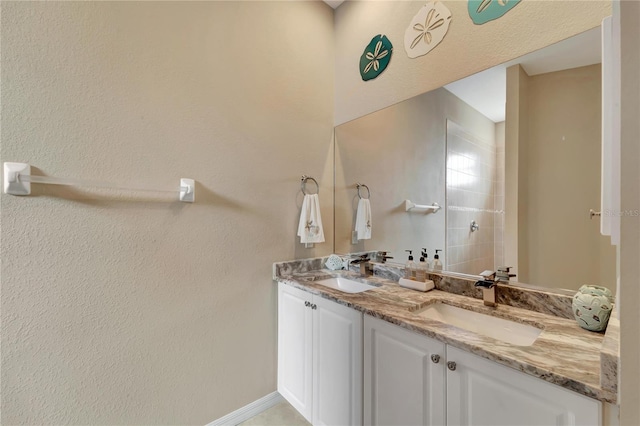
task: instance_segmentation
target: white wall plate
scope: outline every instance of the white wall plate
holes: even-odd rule
[[[186,178],[181,178],[180,183],[180,201],[193,203],[195,200],[195,180]]]
[[[4,193],[15,195],[30,195],[31,183],[20,181],[18,175],[30,175],[30,165],[26,163],[5,162],[4,165],[3,179]]]

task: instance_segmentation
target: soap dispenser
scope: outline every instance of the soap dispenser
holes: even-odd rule
[[[426,280],[427,266],[427,262],[425,261],[425,257],[426,253],[424,250],[421,254],[421,256],[416,268],[416,280],[420,282],[425,282]]]
[[[412,250],[404,250],[409,253],[408,260],[405,265],[405,274],[404,278],[406,279],[410,279],[414,280],[415,279],[416,271],[416,265],[414,261],[414,259],[412,255]]]
[[[422,248],[422,255],[425,259],[426,265],[426,270],[428,271],[432,271],[433,269],[433,263],[428,259],[428,255],[426,249],[427,248]]]
[[[439,258],[439,256],[438,252],[442,251],[444,250],[438,249],[434,251],[436,251],[436,254],[434,255],[433,268],[434,271],[442,271],[443,269],[443,265]]]

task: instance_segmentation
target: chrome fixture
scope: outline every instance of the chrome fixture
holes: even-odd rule
[[[376,261],[380,262],[381,263],[386,263],[386,260],[390,259],[394,259],[393,258],[392,256],[387,256],[388,251],[378,251],[376,257]]]
[[[470,231],[473,232],[477,231],[479,228],[479,224],[474,220],[473,220],[470,225]]]
[[[497,283],[496,278],[496,274],[494,271],[486,270],[480,274],[483,279],[476,282],[475,285],[477,287],[481,287],[483,292],[483,301],[485,306],[496,307],[496,287]]]
[[[306,191],[305,190],[306,184],[308,181],[312,181],[316,186],[316,190],[315,194],[319,194],[319,185],[317,181],[312,177],[304,175],[302,175],[301,180],[301,188],[302,192],[304,195],[308,195]]]
[[[349,264],[360,264],[360,275],[364,277],[373,275],[373,266],[370,262],[367,255],[361,255],[354,258],[349,261]]]
[[[513,267],[507,266],[500,266],[497,268],[496,275],[496,282],[509,282],[511,277],[516,277],[516,274],[511,274],[509,270]]]
[[[594,216],[600,217],[601,216],[601,212],[597,212],[592,209],[589,210],[590,219],[593,219]]]
[[[456,370],[457,366],[456,362],[452,361],[448,361],[450,362],[447,362],[447,366],[449,370],[454,371]]]
[[[432,362],[438,364],[440,360],[440,355],[436,354],[432,354],[431,357]]]
[[[364,199],[370,199],[371,196],[369,187],[368,186],[364,184],[356,183],[357,189],[357,194],[360,199],[366,198]],[[360,193],[361,188],[366,188],[367,192],[367,197],[362,197],[361,192]]]

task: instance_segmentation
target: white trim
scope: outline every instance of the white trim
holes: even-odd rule
[[[276,391],[275,391],[267,395],[218,419],[208,424],[207,426],[224,426],[237,425],[259,414],[284,400],[284,398]]]

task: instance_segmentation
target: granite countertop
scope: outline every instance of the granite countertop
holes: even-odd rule
[[[591,332],[580,328],[573,319],[502,304],[495,308],[484,306],[482,300],[462,295],[436,289],[425,293],[400,287],[395,281],[377,276],[368,276],[364,280],[356,273],[349,271],[332,271],[324,269],[301,271],[288,271],[284,268],[276,269],[274,264],[274,279],[397,325],[526,373],[595,399],[616,404],[616,388],[610,381],[616,381],[617,359],[615,351],[608,342],[603,347],[604,334]],[[416,313],[436,301],[532,325],[543,330],[532,346],[516,346],[443,323],[418,316]],[[370,290],[360,293],[345,293],[313,282],[317,280],[339,275],[360,281],[365,281],[375,286]]]

